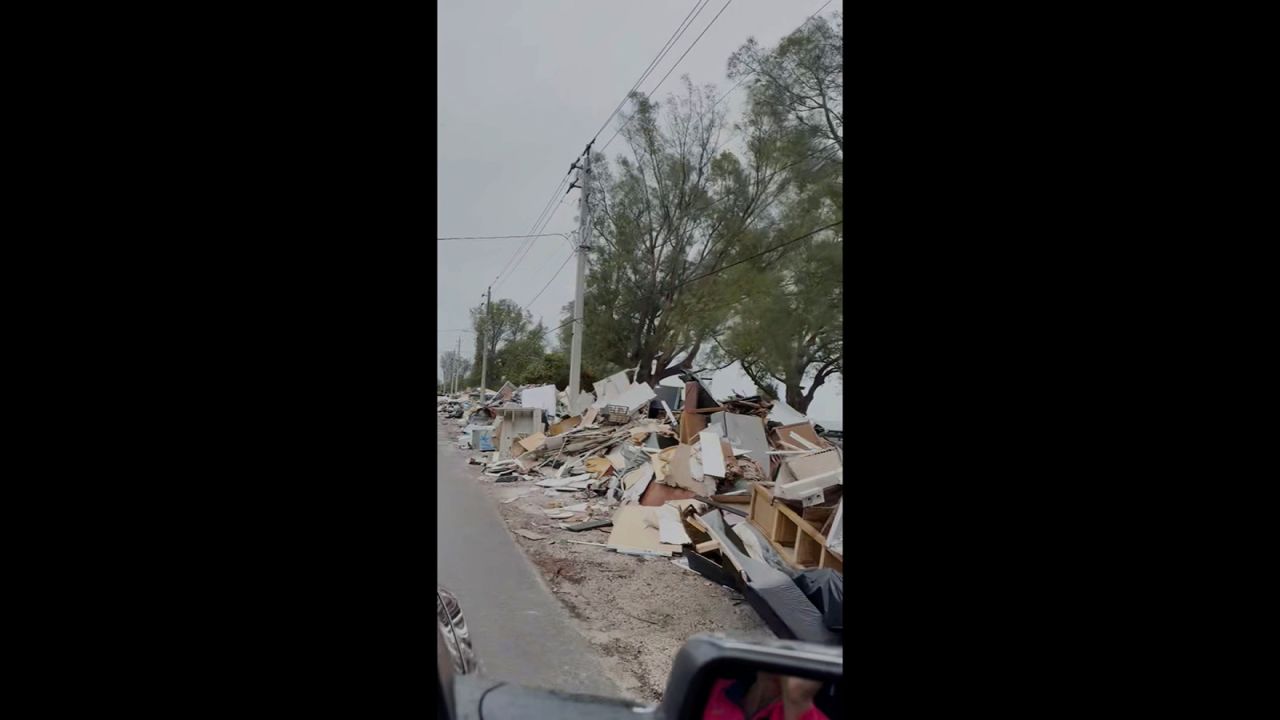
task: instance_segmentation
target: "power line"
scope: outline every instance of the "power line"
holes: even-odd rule
[[[724,11],[731,4],[733,0],[726,0],[726,2],[719,11],[685,51],[667,73],[649,93],[650,96],[660,88],[663,83],[679,65],[684,58],[696,45],[701,38],[710,28]]]
[[[523,253],[511,268],[507,275],[502,280],[495,283],[494,287],[498,286],[508,278],[512,276],[521,263],[526,259],[533,246],[533,242],[531,239],[524,248]],[[545,218],[539,231],[544,230],[553,218],[555,214],[564,201],[562,199],[561,202],[556,204],[549,214]]]
[[[538,293],[534,297],[529,303],[524,306],[523,310],[527,310],[545,291],[568,263],[569,260],[573,257],[574,253],[571,251],[562,264]]]
[[[607,126],[609,122],[625,105],[630,96],[649,75],[684,33],[709,2],[711,0],[702,0],[700,4],[696,3],[665,44],[648,66],[597,131],[592,138],[597,137]]]
[[[843,219],[834,223],[818,228],[769,248],[759,253],[729,264],[682,282],[673,289],[677,289],[696,281],[713,275],[762,256],[793,243],[800,241],[826,230],[842,224]]]
[[[726,0],[726,2],[702,31],[672,66],[660,81],[649,91],[645,95],[646,99],[652,96],[679,65],[681,62],[716,21],[733,0]],[[601,149],[601,153],[615,139],[631,120],[635,116],[632,114],[605,144]]]
[[[489,236],[462,236],[436,237],[437,241],[478,240],[490,240],[545,237],[558,236],[565,235],[561,233],[547,233],[549,234],[519,235]]]
[[[832,2],[832,0],[827,0],[827,2],[823,4],[820,8],[808,17],[805,22],[806,22],[816,16]]]
[[[535,230],[550,206],[554,202],[558,196],[560,191],[572,170],[572,168],[561,180],[538,216],[530,230],[530,234],[540,232]],[[515,251],[492,281],[490,285],[496,285],[507,269],[519,254],[524,245],[517,246]]]

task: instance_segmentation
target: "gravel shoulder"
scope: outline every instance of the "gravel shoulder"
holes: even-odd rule
[[[602,546],[608,540],[610,527],[577,532],[559,529],[560,522],[580,522],[585,516],[566,521],[549,519],[543,509],[592,501],[583,493],[556,492],[553,497],[529,481],[498,483],[483,474],[481,465],[466,466],[496,505],[515,541],[541,573],[554,594],[569,612],[580,632],[601,655],[607,675],[630,699],[650,703],[661,700],[672,662],[687,638],[699,632],[717,632],[748,640],[772,639],[773,634],[740,595],[678,566],[669,559],[621,555]],[[520,529],[546,537],[534,540],[515,533]],[[595,545],[572,544],[568,540],[601,544]]]

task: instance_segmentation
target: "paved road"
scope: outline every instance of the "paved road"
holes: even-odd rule
[[[438,582],[451,590],[459,601],[483,671],[488,676],[520,684],[611,696],[622,695],[614,683],[605,676],[589,643],[572,627],[570,618],[508,532],[492,501],[478,485],[479,466],[466,465],[468,455],[456,448],[457,426],[437,424],[437,532]]]

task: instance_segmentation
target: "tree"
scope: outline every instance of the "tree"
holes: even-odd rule
[[[751,237],[741,250],[746,258],[842,219],[842,26],[837,14],[835,28],[820,18],[807,22],[771,50],[762,50],[752,38],[730,59],[730,76],[756,75],[748,103],[746,126],[772,129],[778,139],[773,151],[789,159],[779,172],[787,177],[773,213],[774,224],[767,234]],[[842,231],[838,228],[792,243],[736,267],[730,275],[745,293],[723,336],[716,341],[716,359],[738,360],[763,394],[774,396],[774,383],[781,384],[786,403],[805,413],[817,390],[843,367]]]
[[[759,232],[756,225],[767,213],[781,186],[772,173],[778,143],[786,140],[769,125],[752,126],[748,146],[748,168],[732,153],[723,150],[724,108],[718,107],[715,87],[694,88],[685,77],[685,97],[669,100],[664,121],[658,104],[633,92],[634,113],[620,133],[629,145],[630,157],[618,157],[616,173],[601,154],[593,157],[593,249],[586,290],[584,356],[598,358],[617,368],[637,368],[635,380],[655,385],[664,378],[692,369],[700,351],[728,317],[734,291],[718,272],[735,256],[746,238]]]
[[[545,342],[546,330],[540,321],[538,324],[508,341],[491,359],[491,367],[496,368],[499,373],[517,385],[532,383],[531,377],[538,373],[546,352]]]
[[[531,315],[511,299],[504,298],[493,302],[491,308],[486,309],[486,303],[482,303],[470,310],[475,339],[473,367],[479,372],[484,361],[484,343],[488,343],[489,373],[489,381],[503,376],[494,370],[499,347],[504,344],[519,339],[527,331]],[[478,374],[473,381],[478,383],[480,379]]]
[[[728,71],[731,80],[753,76],[750,86],[750,99],[759,111],[766,111],[780,119],[787,119],[836,145],[843,153],[843,35],[842,14],[834,13],[833,23],[821,17],[811,18],[786,37],[772,50],[763,49],[753,37],[729,58]]]
[[[452,384],[455,373],[465,379],[471,367],[470,361],[465,360],[460,354],[451,350],[443,353],[440,360],[440,365],[445,377],[444,384],[446,388],[452,389]],[[459,384],[466,384],[465,381]]]

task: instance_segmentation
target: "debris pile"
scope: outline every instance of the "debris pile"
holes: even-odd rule
[[[806,417],[778,401],[736,395],[717,402],[697,377],[683,374],[684,389],[631,382],[623,372],[593,384],[596,391],[571,398],[551,385],[517,388],[506,383],[499,391],[476,392],[458,401],[459,415],[449,415],[449,402],[440,410],[462,426],[459,446],[482,452],[472,459],[494,483],[527,483],[542,489],[543,511],[553,524],[549,541],[596,545],[621,554],[666,558],[682,554],[676,565],[741,592],[778,636],[839,644],[842,627],[832,627],[842,601],[843,543],[842,514],[843,450]],[[590,530],[609,533],[604,543],[575,539]]]

